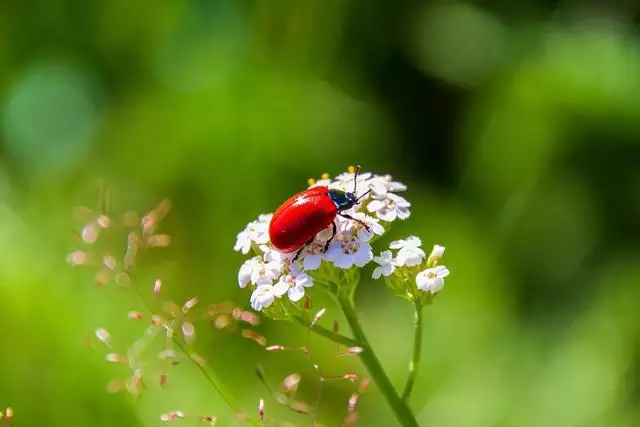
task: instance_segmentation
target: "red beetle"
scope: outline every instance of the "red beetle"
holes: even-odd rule
[[[357,204],[371,189],[358,198],[356,194],[357,188],[357,177],[361,167],[357,166],[354,175],[354,192],[346,192],[329,188],[325,186],[314,187],[303,191],[289,198],[275,212],[270,223],[269,230],[270,240],[274,248],[283,253],[290,253],[298,251],[293,260],[297,259],[304,247],[315,239],[316,234],[332,225],[333,229],[331,237],[326,243],[324,250],[326,251],[337,230],[334,221],[337,215],[356,221],[361,224],[368,230],[369,228],[365,223],[343,212]]]

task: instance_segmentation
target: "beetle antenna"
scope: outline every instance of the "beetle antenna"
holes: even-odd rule
[[[358,202],[372,191],[370,188],[369,190],[368,190],[356,199],[356,203]]]
[[[356,165],[355,167],[354,176],[354,188],[353,193],[356,194],[357,192],[357,180],[359,173],[360,169],[360,165]]]

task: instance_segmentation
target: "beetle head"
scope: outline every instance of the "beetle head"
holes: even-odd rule
[[[329,191],[329,195],[332,200],[338,211],[342,211],[347,210],[354,206],[358,202],[358,198],[356,197],[355,193],[346,192],[338,190],[332,189]]]
[[[355,169],[354,176],[354,188],[353,192],[346,192],[338,190],[333,189],[329,191],[329,195],[334,203],[334,204],[339,212],[349,209],[355,205],[372,190],[369,190],[360,196],[357,196],[357,180],[360,169],[358,164]]]

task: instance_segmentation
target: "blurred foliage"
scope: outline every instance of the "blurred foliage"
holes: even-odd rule
[[[146,211],[167,196],[175,207],[162,229],[173,236],[173,246],[144,260],[139,281],[150,285],[159,276],[176,302],[197,294],[203,302],[248,301],[235,282],[241,257],[231,251],[236,233],[260,213],[272,211],[285,197],[304,187],[307,177],[339,173],[354,162],[407,183],[414,213],[384,240],[412,234],[447,246],[446,263],[453,273],[434,307],[428,307],[423,366],[412,403],[423,426],[593,426],[628,427],[640,425],[639,212],[640,208],[640,42],[637,1],[410,1],[390,2],[186,0],[152,2],[52,0],[0,1],[0,178],[0,407],[11,404],[16,412],[15,426],[158,425],[160,413],[174,409],[230,417],[230,412],[197,371],[181,364],[170,373],[168,390],[151,387],[138,402],[122,394],[106,394],[105,383],[120,372],[103,362],[104,352],[86,347],[84,338],[105,325],[121,345],[141,334],[126,318],[126,311],[140,307],[134,296],[113,287],[95,289],[91,273],[71,269],[64,260],[74,246],[68,231],[82,227],[71,219],[72,206],[95,204],[94,181],[104,179],[111,183],[115,209]],[[303,373],[301,396],[312,401],[316,388],[310,363],[295,355],[267,354],[251,342],[204,329],[196,345],[251,411],[266,392],[252,371],[259,362],[275,382],[294,371]],[[389,296],[379,282],[364,279],[357,296],[365,327],[395,383],[402,384],[411,348],[411,314],[408,305]],[[326,425],[341,425],[350,387],[331,383],[324,395],[320,419]],[[360,426],[394,425],[381,397],[373,389],[362,401]],[[304,343],[308,334],[292,325],[266,321],[259,328],[272,342]],[[333,359],[334,345],[311,337],[311,346],[328,371],[360,370],[356,361]],[[267,399],[267,413],[304,423]],[[315,295],[315,307],[330,303]]]

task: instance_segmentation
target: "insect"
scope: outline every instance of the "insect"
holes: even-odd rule
[[[314,187],[303,191],[287,199],[275,212],[269,226],[269,234],[272,245],[280,252],[287,253],[297,252],[293,260],[297,259],[303,249],[314,240],[316,234],[332,225],[332,235],[325,245],[324,252],[328,249],[330,243],[337,231],[335,220],[337,215],[358,222],[369,231],[369,227],[365,223],[343,212],[358,204],[357,203],[372,190],[370,190],[357,197],[357,176],[361,167],[357,166],[354,173],[354,187],[353,192],[346,192],[329,188],[325,186]]]

